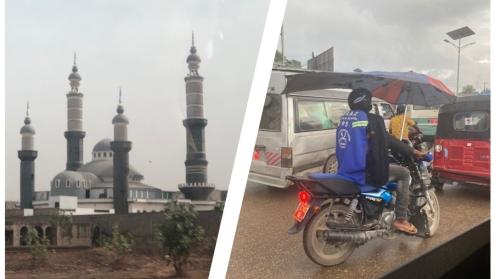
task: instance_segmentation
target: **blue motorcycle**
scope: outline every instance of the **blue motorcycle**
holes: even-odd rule
[[[397,233],[393,227],[397,183],[393,181],[379,188],[368,185],[358,185],[347,178],[336,174],[324,173],[311,174],[308,179],[290,176],[286,178],[298,187],[298,193],[299,203],[293,215],[296,224],[287,233],[295,234],[303,230],[303,245],[306,255],[314,262],[323,266],[333,266],[344,262],[352,253],[354,249],[372,239],[380,237],[386,239],[393,236]],[[419,160],[394,154],[391,159],[393,163],[399,164],[408,168],[412,178],[410,188],[409,221],[417,227],[418,231],[415,236],[422,237],[432,237],[437,231],[439,226],[440,214],[439,204],[435,193],[430,184],[422,175],[419,166],[423,161],[431,161],[433,156],[429,154],[424,158]]]

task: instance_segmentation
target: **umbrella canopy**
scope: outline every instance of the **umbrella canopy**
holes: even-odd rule
[[[438,80],[426,75],[413,72],[383,72],[377,71],[375,72],[345,73],[325,72],[311,72],[300,74],[287,76],[287,83],[284,92],[287,93],[299,91],[338,88],[347,88],[352,89],[361,88],[365,88],[372,92],[373,96],[393,104],[410,104],[422,106],[433,106],[455,102],[456,97],[446,85]]]
[[[410,104],[422,106],[431,106],[452,103],[457,99],[454,93],[442,82],[436,79],[426,75],[413,72],[365,72],[363,80],[358,80],[353,84],[353,88],[365,88],[371,91],[373,96],[393,104]]]

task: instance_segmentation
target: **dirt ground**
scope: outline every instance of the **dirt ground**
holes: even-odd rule
[[[165,258],[158,255],[148,255],[135,253],[125,258],[122,270],[115,270],[112,266],[112,256],[105,248],[94,248],[90,249],[52,250],[49,251],[46,264],[32,268],[31,257],[28,250],[24,250],[6,251],[6,278],[16,279],[35,278],[55,278],[53,279],[69,278],[73,279],[80,278],[85,278],[90,279],[97,278],[114,279],[163,278],[207,278],[211,264],[211,260],[210,256],[191,256],[191,262],[186,268],[187,277],[179,277],[175,276],[174,268],[166,263]]]

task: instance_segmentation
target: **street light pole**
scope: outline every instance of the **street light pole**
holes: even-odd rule
[[[459,86],[460,66],[461,54],[461,50],[467,46],[475,44],[475,42],[473,42],[466,44],[462,46],[461,43],[461,39],[475,34],[476,33],[467,26],[446,33],[449,37],[455,41],[458,40],[458,45],[446,39],[444,39],[444,42],[448,43],[453,46],[454,46],[457,51],[458,56],[457,67],[457,76],[456,91],[456,95],[458,95],[459,91]]]
[[[457,96],[459,93],[459,79],[460,67],[460,63],[461,47],[461,39],[459,39],[458,42],[458,54],[457,71],[457,77],[456,92]]]

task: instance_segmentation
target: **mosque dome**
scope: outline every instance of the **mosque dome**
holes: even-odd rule
[[[29,134],[33,135],[35,134],[35,130],[34,127],[29,124],[24,125],[21,129],[20,132],[20,133],[24,135],[25,134]]]
[[[106,138],[101,140],[96,144],[95,145],[93,149],[93,154],[94,152],[103,151],[112,151],[110,146],[110,142],[113,140],[109,138]]]
[[[128,119],[124,114],[120,113],[116,115],[112,120],[112,124],[116,124],[120,123],[125,124],[129,124],[129,120]]]
[[[90,162],[83,165],[79,170],[81,172],[86,172],[94,174],[97,177],[102,180],[108,181],[113,179],[113,151],[111,150],[110,143],[112,141],[109,137],[101,140],[94,146],[93,151],[93,160]],[[136,181],[140,181],[143,179],[143,175],[132,166],[130,164],[129,169],[129,175],[130,179]]]
[[[69,76],[68,79],[72,81],[73,80],[81,81],[80,80],[82,79],[79,73],[78,74],[78,69],[76,65],[74,65],[72,69],[72,71]]]
[[[84,191],[84,189],[89,187],[89,184],[85,176],[79,172],[75,171],[71,171],[65,170],[56,175],[53,179],[51,183],[51,196],[59,196],[63,195],[68,196],[79,196],[80,192]]]

